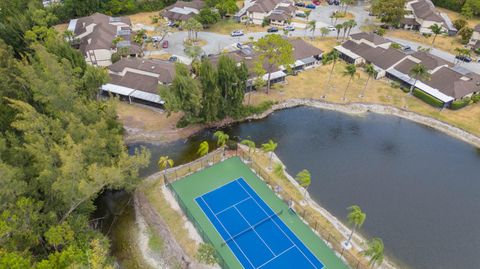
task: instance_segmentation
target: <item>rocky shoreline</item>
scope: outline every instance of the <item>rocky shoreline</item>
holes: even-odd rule
[[[363,103],[357,103],[341,104],[325,102],[321,100],[313,99],[291,99],[274,105],[269,109],[263,113],[250,116],[241,120],[228,119],[209,125],[200,125],[189,127],[187,131],[179,129],[177,133],[173,131],[164,132],[158,131],[143,132],[137,129],[133,130],[127,126],[125,127],[126,133],[125,139],[126,143],[139,142],[163,143],[172,142],[179,139],[185,139],[206,128],[219,128],[236,123],[253,120],[257,120],[265,118],[275,111],[301,106],[305,106],[336,111],[349,114],[364,114],[369,112],[378,114],[395,116],[416,122],[435,129],[453,137],[461,140],[476,147],[480,148],[480,137],[459,128],[437,119],[412,112],[408,110],[386,105]],[[168,132],[168,138],[166,135]]]

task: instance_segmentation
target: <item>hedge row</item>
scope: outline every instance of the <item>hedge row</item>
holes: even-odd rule
[[[443,107],[443,102],[437,99],[430,95],[429,95],[422,91],[415,88],[413,91],[413,95],[418,98],[431,105],[437,107]]]

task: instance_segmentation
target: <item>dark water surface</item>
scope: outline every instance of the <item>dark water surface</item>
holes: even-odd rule
[[[225,129],[231,137],[242,138],[250,137],[259,145],[271,138],[279,144],[276,152],[286,165],[289,173],[294,175],[306,167],[313,175],[310,191],[312,198],[344,222],[348,205],[357,204],[368,214],[362,230],[363,235],[381,237],[385,244],[387,253],[410,268],[421,269],[480,268],[480,151],[474,147],[427,127],[400,118],[371,114],[364,116],[353,116],[331,111],[301,107],[278,112],[263,120],[236,125]],[[142,145],[147,146],[152,152],[152,165],[141,173],[147,175],[157,170],[155,163],[160,155],[169,155],[178,164],[191,161],[201,140],[211,140],[212,132],[207,130],[189,139],[164,145],[132,144],[129,150]]]

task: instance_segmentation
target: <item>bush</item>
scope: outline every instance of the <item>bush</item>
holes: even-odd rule
[[[197,251],[197,258],[199,261],[204,263],[208,265],[212,265],[218,262],[218,258],[217,258],[215,249],[211,244],[201,243]]]
[[[230,139],[226,142],[226,145],[227,149],[232,150],[236,150],[237,148],[237,141]]]
[[[409,93],[410,92],[410,88],[408,87],[401,86],[400,89],[405,93]]]
[[[400,83],[396,81],[391,81],[391,83],[390,83],[392,88],[393,88],[397,89],[401,87]]]
[[[480,101],[480,93],[473,95],[471,99],[474,103],[476,103]]]
[[[274,103],[275,105],[275,102],[271,101],[265,101],[260,104],[256,106],[248,105],[243,107],[242,115],[240,116],[245,117],[247,117],[251,115],[260,114],[266,111],[271,108]]]
[[[422,91],[415,88],[413,91],[413,95],[425,102],[435,107],[443,107],[443,102],[428,94]]]
[[[111,57],[111,62],[113,63],[117,62],[121,59],[121,55],[117,52],[116,52],[112,54]]]
[[[460,109],[468,105],[469,104],[471,99],[467,97],[468,98],[462,98],[464,99],[457,100],[451,103],[450,109],[455,110]]]

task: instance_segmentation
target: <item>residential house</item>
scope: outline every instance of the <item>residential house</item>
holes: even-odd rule
[[[415,0],[411,1],[408,1],[405,5],[406,14],[401,21],[400,27],[406,29],[419,31],[425,34],[432,34],[430,27],[435,24],[442,26],[444,32],[450,35],[454,35],[457,33],[457,29],[453,25],[447,14],[438,12],[435,7],[431,0]]]
[[[155,106],[162,106],[164,102],[159,95],[159,85],[171,85],[175,74],[175,64],[171,62],[167,61],[153,59],[131,58],[124,58],[109,66],[109,73],[111,81],[101,87],[102,93],[117,95],[131,102],[137,102],[144,103]]]
[[[250,2],[235,15],[236,19],[242,22],[246,22],[261,25],[265,19],[271,24],[280,26],[285,25],[290,21],[295,14],[296,8],[293,2],[289,0],[255,0]]]
[[[468,45],[474,50],[476,50],[480,49],[480,24],[479,24],[475,26],[473,30],[474,30],[471,37]]]
[[[464,73],[450,62],[445,60],[426,51],[418,51],[408,54],[398,49],[381,46],[383,44],[391,43],[389,40],[378,37],[372,38],[369,34],[367,38],[360,38],[368,35],[358,34],[335,48],[340,54],[340,58],[350,63],[358,65],[367,64],[372,64],[377,72],[376,80],[385,77],[399,82],[405,87],[410,87],[415,83],[416,88],[433,97],[443,102],[445,106],[449,106],[453,101],[471,96],[480,92],[480,75],[475,73]],[[416,64],[421,64],[425,66],[430,75],[430,79],[417,81],[411,74],[412,69]],[[369,38],[370,42],[364,42]],[[372,40],[378,40],[373,43]]]
[[[131,23],[129,17],[111,17],[100,13],[96,13],[90,16],[74,19],[69,22],[68,29],[66,29],[74,34],[72,45],[78,48],[84,54],[86,62],[92,65],[99,66],[107,66],[111,64],[111,55],[119,49],[126,48],[129,55],[134,56],[138,56],[142,55],[142,50],[141,46],[132,41],[133,34],[131,30]],[[112,42],[119,36],[120,40],[115,46]]]
[[[323,55],[323,51],[308,43],[301,39],[288,39],[293,48],[294,64],[291,66],[294,71],[300,71],[311,68],[319,64]],[[255,70],[259,60],[259,55],[251,46],[245,45],[240,49],[226,53],[225,55],[229,57],[239,64],[243,61],[245,63],[249,72],[249,78],[247,82],[247,90],[252,90],[254,86],[254,81],[259,77]],[[270,67],[267,63],[263,63],[263,67],[266,72],[262,77],[263,81],[268,81],[268,73],[270,73],[270,80],[271,84],[282,82],[284,82],[288,72],[286,67],[282,66],[274,66]],[[211,62],[215,65],[217,64],[218,60],[221,55],[215,55],[210,57]]]
[[[189,1],[178,1],[172,5],[165,8],[160,14],[168,21],[177,22],[186,21],[191,18],[195,17],[205,5],[204,1],[199,0]]]

